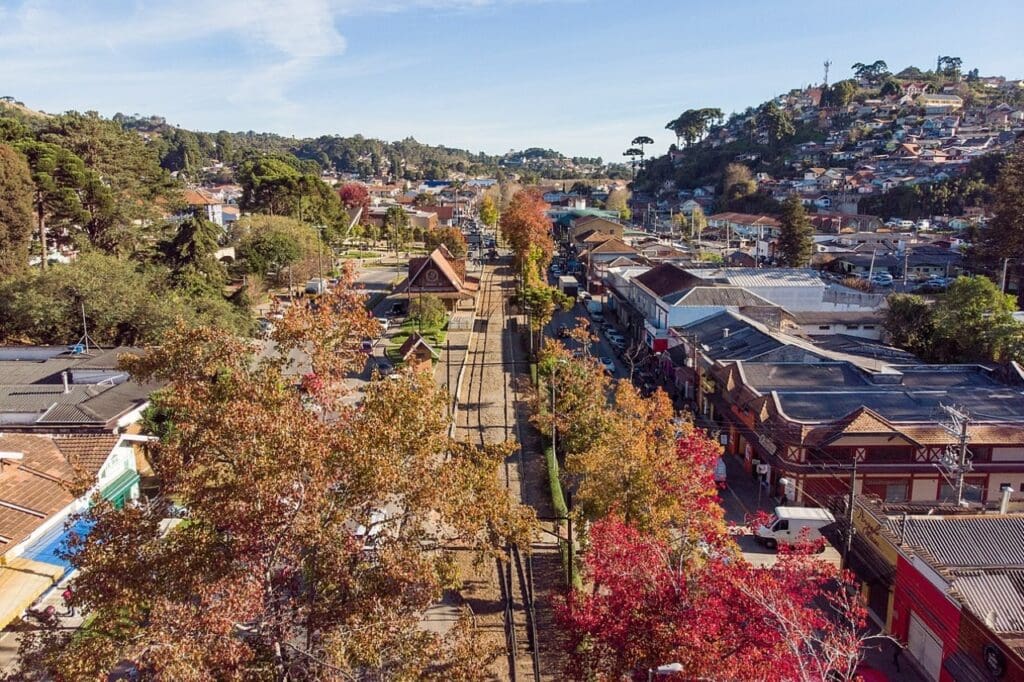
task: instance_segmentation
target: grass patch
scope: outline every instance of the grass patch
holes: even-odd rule
[[[545,448],[545,454],[552,505],[556,518],[567,518],[569,513],[559,475],[559,466],[553,448],[549,446]],[[574,561],[569,572],[571,586],[576,590],[582,590],[583,586],[576,561]],[[559,550],[562,560],[563,568],[569,565],[568,542],[559,540]],[[560,520],[555,520],[556,533],[562,529],[564,523]]]
[[[373,259],[380,258],[384,255],[380,252],[359,250],[349,250],[340,254],[341,258],[358,259]]]

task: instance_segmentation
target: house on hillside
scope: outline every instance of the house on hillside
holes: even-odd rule
[[[223,213],[223,202],[215,197],[209,192],[200,188],[186,189],[184,195],[184,200],[187,205],[190,212],[223,227],[225,223]]]

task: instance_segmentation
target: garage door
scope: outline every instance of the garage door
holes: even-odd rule
[[[933,682],[938,682],[942,663],[942,642],[912,611],[910,619],[908,638],[908,647],[911,653]]]

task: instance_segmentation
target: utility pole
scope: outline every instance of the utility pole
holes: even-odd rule
[[[872,257],[870,263],[868,277],[868,282],[870,283],[873,274],[874,264],[877,251],[877,247],[872,253]]]
[[[952,406],[940,405],[941,409],[949,416],[950,421],[941,423],[941,427],[957,439],[956,454],[947,452],[943,465],[955,474],[956,506],[961,506],[963,502],[966,475],[971,469],[969,449],[968,451],[970,417],[965,411]]]
[[[908,283],[908,270],[909,256],[910,250],[909,246],[904,246],[904,256],[903,273],[904,287],[905,291]]]
[[[852,543],[855,530],[854,527],[854,512],[856,497],[857,457],[854,453],[852,461],[852,465],[849,484],[849,494],[847,504],[847,527],[845,537],[845,544],[843,558],[843,569],[849,569],[849,559],[852,549]]]
[[[1000,285],[1000,292],[1005,294],[1006,288],[1006,284],[1008,268],[1008,263],[1010,260],[1014,260],[1014,258],[1006,257],[1003,260],[1003,264]]]

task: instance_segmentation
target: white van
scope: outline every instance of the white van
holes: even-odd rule
[[[781,544],[788,545],[806,541],[813,542],[821,539],[820,528],[835,522],[834,516],[827,509],[800,507],[775,507],[775,519],[767,525],[760,525],[755,532],[755,539],[769,548],[774,548]]]

